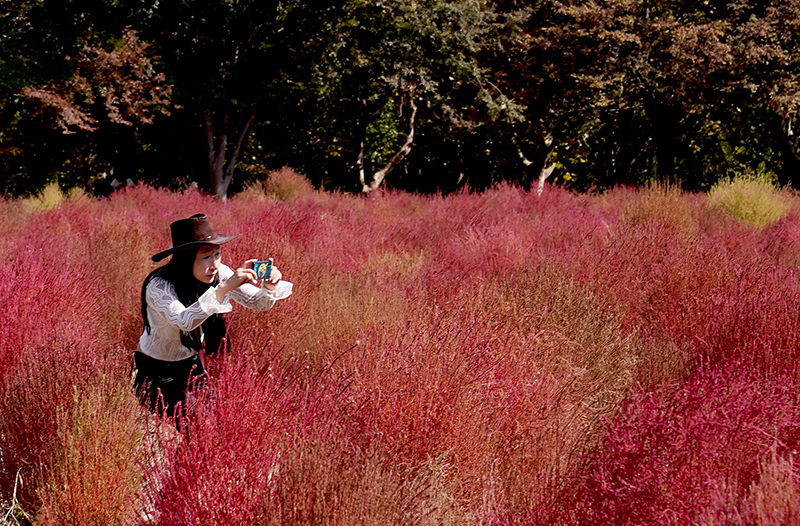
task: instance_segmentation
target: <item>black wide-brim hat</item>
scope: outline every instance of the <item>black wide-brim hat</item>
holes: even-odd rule
[[[210,222],[205,214],[197,214],[185,219],[177,220],[170,225],[172,240],[172,247],[164,251],[158,253],[152,256],[152,260],[157,262],[174,253],[180,251],[199,247],[205,245],[222,245],[240,236],[236,235],[225,235],[217,234]]]

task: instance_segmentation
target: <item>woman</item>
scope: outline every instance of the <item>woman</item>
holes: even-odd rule
[[[136,369],[135,386],[142,402],[151,410],[173,416],[177,405],[185,401],[187,391],[203,382],[205,375],[203,353],[214,355],[218,351],[225,337],[225,324],[221,314],[232,310],[230,299],[253,310],[268,310],[278,300],[290,296],[293,284],[281,280],[281,272],[273,266],[269,276],[263,280],[258,280],[252,266],[255,259],[246,261],[240,268],[233,270],[221,262],[220,246],[238,237],[217,234],[206,216],[198,214],[171,224],[172,247],[153,256],[152,260],[157,262],[172,254],[172,259],[165,265],[150,273],[145,280],[142,289],[142,312],[144,328],[134,360]]]

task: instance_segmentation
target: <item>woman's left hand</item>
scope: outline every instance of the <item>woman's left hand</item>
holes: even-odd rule
[[[282,277],[281,273],[273,264],[268,279],[263,280],[262,286],[266,289],[270,291],[274,291],[278,282],[279,282]],[[269,261],[272,262],[274,258],[269,258]]]

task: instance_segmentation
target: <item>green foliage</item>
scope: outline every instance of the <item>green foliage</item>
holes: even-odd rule
[[[360,167],[368,174],[384,167],[415,127],[413,149],[386,183],[398,189],[437,191],[466,182],[473,188],[486,188],[503,180],[532,185],[544,165],[557,165],[550,180],[579,191],[642,184],[654,178],[680,184],[687,190],[708,190],[718,179],[749,171],[776,173],[781,184],[794,183],[800,166],[800,4],[790,1],[721,4],[680,0],[656,3],[630,0],[513,2],[461,0],[287,2],[171,0],[144,4],[138,0],[42,1],[0,1],[0,171],[5,196],[31,195],[55,180],[65,189],[78,186],[104,194],[102,175],[177,187],[193,180],[212,191],[210,154],[221,160],[227,177],[237,171],[231,192],[286,165],[307,175],[316,186],[356,189]],[[127,26],[141,38],[142,60],[174,87],[172,115],[146,113],[154,124],[143,126],[124,111],[146,103],[148,90],[127,90],[112,77],[124,74],[94,59],[119,55],[116,45]],[[53,114],[39,113],[23,92],[33,93],[52,110],[79,110],[103,122],[76,121],[98,131],[64,136],[51,129]],[[44,87],[75,87],[70,99]],[[87,87],[74,76],[77,60],[83,66]],[[414,124],[410,122],[412,102],[419,108]]]
[[[147,135],[140,133],[138,125],[152,118],[137,110],[161,90],[148,81],[162,73],[145,43],[129,40],[135,33],[124,31],[130,20],[128,6],[118,0],[94,0],[90,2],[0,2],[0,26],[3,36],[0,54],[0,178],[3,182],[2,191],[5,196],[34,195],[48,184],[57,181],[65,188],[80,187],[99,194],[105,193],[100,175],[115,169],[121,178],[141,179],[142,160],[150,156],[141,154],[150,144]],[[162,183],[159,173],[166,170],[166,164],[162,163],[162,170],[148,172],[148,179],[154,183]],[[92,135],[74,127],[76,123],[98,130]],[[80,133],[62,133],[53,125],[60,120],[68,131]]]
[[[315,146],[316,153],[298,157],[297,169],[340,188],[356,183],[355,163],[362,152],[367,173],[378,171],[400,149],[413,125],[417,134],[441,128],[447,133],[476,129],[488,122],[498,121],[515,122],[522,118],[522,107],[497,87],[492,70],[483,67],[481,58],[503,49],[503,44],[521,33],[518,22],[527,15],[525,9],[503,14],[493,5],[477,0],[427,0],[410,3],[398,0],[379,3],[352,1],[343,3],[341,17],[329,23],[320,37],[325,44],[325,51],[314,68],[320,76],[314,85],[316,90],[305,94],[315,99],[304,101],[306,108],[315,110],[312,136],[301,138],[303,146],[322,143],[327,158],[320,158],[320,146]],[[420,109],[414,124],[409,121],[415,106]],[[337,123],[334,129],[329,128],[326,123]]]
[[[58,183],[50,183],[35,196],[27,198],[25,201],[31,211],[45,211],[54,209],[61,204],[64,199],[64,195],[62,192]]]
[[[372,166],[382,166],[399,148],[402,144],[405,137],[403,130],[405,123],[399,121],[398,116],[395,110],[395,105],[393,101],[389,101],[381,111],[378,117],[367,127],[366,134],[366,142],[368,146],[366,157],[367,162]]]
[[[797,170],[797,152],[788,150],[780,121],[794,118],[798,89],[796,70],[800,8],[793,2],[727,4],[723,5],[680,1],[656,4],[627,0],[612,0],[601,2],[548,2],[530,32],[534,42],[519,80],[532,79],[537,85],[519,90],[520,96],[532,111],[527,114],[531,139],[543,135],[540,126],[571,146],[569,156],[560,158],[577,188],[608,187],[617,184],[642,184],[652,177],[668,178],[692,189],[707,189],[718,179],[745,169],[774,171],[785,181]]]
[[[711,206],[720,209],[746,223],[759,228],[774,224],[782,218],[789,208],[790,204],[786,196],[776,187],[774,176],[766,174],[748,174],[722,180],[715,184],[709,192],[708,197]]]

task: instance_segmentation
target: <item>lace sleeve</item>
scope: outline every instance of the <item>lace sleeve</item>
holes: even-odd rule
[[[230,299],[250,309],[258,311],[264,311],[270,309],[277,301],[285,298],[292,294],[293,283],[281,280],[277,285],[276,290],[272,291],[246,283],[228,292],[224,301],[223,306],[228,305],[230,310]],[[229,266],[222,264],[219,270],[219,276],[222,282],[234,276],[234,272]]]
[[[292,294],[292,283],[282,280],[278,283],[275,291],[270,291],[265,288],[247,284],[242,285],[228,294],[231,299],[248,308],[259,311],[267,310],[273,306],[277,300],[283,299]]]
[[[213,287],[208,289],[196,302],[187,307],[182,304],[178,299],[173,286],[169,281],[159,278],[154,278],[147,287],[147,304],[171,325],[175,326],[183,331],[191,331],[196,328],[212,314],[222,313],[231,311],[231,306],[229,302],[219,303],[216,298],[216,291]]]

